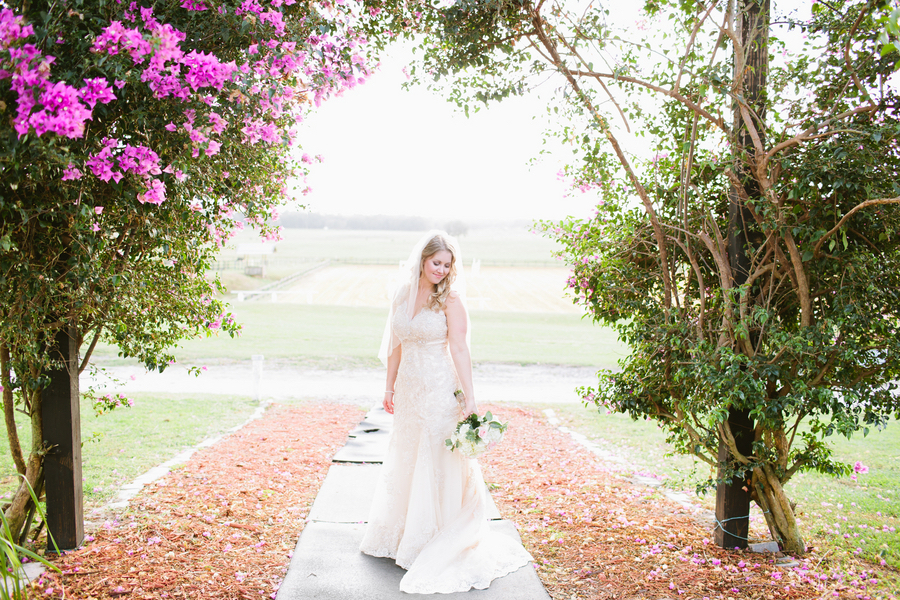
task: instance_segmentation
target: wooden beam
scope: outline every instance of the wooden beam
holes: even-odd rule
[[[70,550],[78,547],[84,540],[83,509],[83,490],[81,444],[77,337],[74,328],[63,328],[57,334],[52,352],[55,358],[62,361],[62,367],[48,371],[49,383],[41,395],[45,444],[50,450],[43,460],[45,481],[47,527],[60,550]],[[48,544],[48,550],[52,550],[52,544]]]
[[[737,5],[736,26],[742,47],[734,51],[743,53],[735,58],[735,78],[742,81],[740,98],[747,103],[755,115],[755,121],[746,123],[737,101],[735,105],[732,142],[737,160],[735,171],[744,190],[736,189],[734,182],[729,191],[728,252],[734,287],[740,286],[748,280],[750,265],[749,250],[764,243],[754,225],[753,216],[743,201],[743,197],[756,198],[760,196],[760,187],[749,168],[755,150],[754,137],[761,143],[765,142],[766,93],[768,70],[768,40],[770,0],[741,0]],[[715,543],[724,548],[746,548],[749,528],[750,484],[742,478],[733,478],[731,484],[721,483],[717,486]],[[747,409],[731,407],[727,420],[735,439],[738,452],[746,456],[751,455],[754,436],[752,420]],[[721,440],[718,451],[721,479],[722,467],[732,462],[728,448]],[[751,344],[755,341],[751,335]]]
[[[749,529],[749,511],[751,498],[749,482],[742,478],[734,478],[731,483],[719,483],[716,492],[716,516],[715,543],[722,548],[746,548]],[[732,410],[729,414],[728,422],[735,439],[738,451],[745,455],[751,454],[754,436],[753,423],[748,411],[738,411]],[[730,453],[726,444],[720,442],[718,453],[718,461],[720,465],[719,477],[722,475],[722,465],[727,465],[731,460]]]

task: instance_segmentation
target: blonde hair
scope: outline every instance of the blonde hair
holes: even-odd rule
[[[448,273],[441,282],[434,286],[434,290],[426,302],[425,307],[434,310],[443,310],[447,299],[451,291],[451,287],[457,276],[456,264],[457,258],[455,248],[443,235],[438,234],[426,243],[422,251],[419,266],[419,277],[421,278],[423,272],[424,262],[429,258],[441,251],[448,251],[451,255],[451,265]]]

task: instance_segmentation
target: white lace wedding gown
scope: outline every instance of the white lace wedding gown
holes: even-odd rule
[[[454,430],[460,416],[454,392],[458,389],[458,381],[449,351],[447,321],[443,311],[423,310],[410,320],[403,306],[394,315],[393,328],[401,342],[402,354],[394,395],[394,427],[379,483],[376,490],[366,532],[360,550],[372,556],[392,558],[407,571],[400,583],[400,590],[409,593],[448,593],[487,588],[493,579],[504,576],[527,564],[532,558],[517,541],[503,534],[491,531],[485,516],[486,487],[477,462],[447,448],[445,441]]]

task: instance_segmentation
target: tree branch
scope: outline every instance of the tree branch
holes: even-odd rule
[[[799,134],[774,146],[763,158],[766,163],[779,152],[791,146],[798,145],[802,142],[832,135],[843,130],[834,130],[816,135],[812,135],[818,129],[831,123],[862,112],[870,112],[878,108],[876,105],[869,104],[839,114],[811,127]]]
[[[850,55],[850,48],[854,33],[855,33],[862,21],[871,9],[874,4],[873,0],[870,0],[861,10],[859,15],[847,34],[847,40],[844,49],[844,59],[846,67],[854,83],[865,99],[871,101],[871,97],[859,79],[853,66]]]
[[[704,320],[706,309],[706,297],[705,284],[702,272],[697,262],[695,257],[691,251],[689,245],[673,238],[674,243],[681,247],[688,259],[697,278],[700,301],[696,330],[698,343],[703,341],[703,332]]]
[[[631,131],[630,126],[624,113],[619,104],[607,86],[602,80],[598,79],[598,81],[617,110],[629,134]],[[572,45],[560,34],[556,36],[583,65],[587,66],[588,63],[584,59]]]
[[[81,374],[89,363],[90,358],[94,350],[102,332],[103,326],[98,323],[97,328],[91,343],[85,354],[81,363],[78,370],[78,374]]]
[[[786,228],[782,228],[781,236],[787,246],[794,272],[796,276],[797,290],[801,307],[801,327],[806,327],[810,325],[812,320],[812,309],[808,282],[802,259],[796,244],[790,231]]]
[[[672,287],[671,279],[668,269],[668,254],[666,244],[666,240],[651,200],[646,190],[634,172],[617,139],[612,133],[604,119],[593,105],[580,86],[572,71],[568,69],[558,52],[555,45],[543,29],[544,23],[543,18],[534,10],[532,14],[533,24],[537,35],[553,60],[552,64],[563,74],[608,140],[634,188],[640,197],[652,226],[659,256],[664,289],[664,305],[667,315],[671,307]]]
[[[590,77],[601,81],[601,79],[612,79],[634,84],[659,93],[674,99],[683,104],[690,109],[721,129],[724,133],[730,133],[730,129],[721,117],[716,117],[691,100],[679,93],[650,83],[633,77],[608,73],[600,73],[591,71],[571,70],[570,73],[574,76]]]
[[[685,51],[679,64],[679,69],[673,89],[673,91],[677,93],[679,91],[681,78],[684,72],[684,65],[686,64],[688,56],[694,44],[698,32],[700,28],[709,16],[718,3],[719,0],[714,0],[708,8],[702,18],[698,19],[693,29],[685,48]],[[700,8],[704,8],[701,3]]]
[[[5,422],[10,450],[17,472],[24,475],[27,469],[21,446],[15,421],[14,399],[10,374],[10,353],[7,345],[3,343],[0,347],[0,382],[2,382],[3,392],[2,392]]]
[[[820,254],[820,248],[824,242],[838,231],[848,220],[852,215],[861,210],[870,206],[886,204],[893,204],[900,203],[900,196],[892,198],[884,198],[867,200],[859,204],[853,208],[845,215],[840,220],[835,226],[820,238],[815,247],[813,253],[818,258]]]

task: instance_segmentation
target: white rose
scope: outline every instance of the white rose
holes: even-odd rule
[[[503,437],[503,432],[498,428],[492,427],[488,429],[487,435],[485,439],[488,444],[495,444],[501,441]]]
[[[461,450],[465,456],[472,458],[479,456],[483,451],[484,447],[480,444],[471,440],[466,439],[461,447]]]

